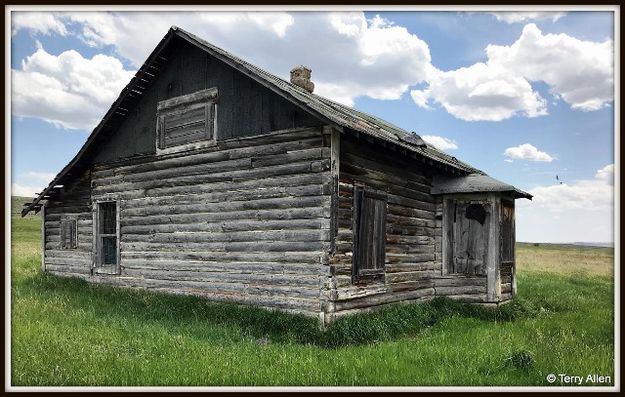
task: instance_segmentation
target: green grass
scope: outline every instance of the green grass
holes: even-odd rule
[[[613,280],[608,272],[549,272],[551,264],[545,262],[539,271],[519,271],[519,299],[496,310],[438,299],[427,304],[396,305],[385,310],[343,318],[321,333],[314,319],[248,307],[214,303],[195,297],[177,296],[94,285],[75,279],[66,279],[39,272],[39,222],[37,217],[26,219],[13,217],[12,250],[11,376],[13,385],[420,385],[547,385],[546,375],[550,373],[575,375],[598,374],[614,377]],[[517,250],[519,257],[532,256],[532,246]],[[611,267],[607,258],[603,266]]]

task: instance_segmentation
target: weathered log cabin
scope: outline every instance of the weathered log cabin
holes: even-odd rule
[[[416,134],[312,93],[311,71],[303,66],[293,69],[290,83],[266,72],[181,29],[172,27],[121,93],[75,157],[32,202],[26,203],[22,213],[43,212],[43,241],[42,270],[63,276],[77,276],[93,282],[203,296],[212,299],[317,315],[325,323],[343,315],[395,302],[418,302],[441,296],[472,302],[498,304],[510,300],[516,294],[514,199],[532,196],[428,145]]]

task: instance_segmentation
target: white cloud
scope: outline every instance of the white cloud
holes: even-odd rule
[[[30,29],[34,31],[67,34],[70,24],[78,37],[90,45],[100,48],[112,48],[114,52],[137,67],[141,65],[171,25],[177,25],[284,78],[288,78],[290,69],[295,65],[304,64],[312,68],[316,93],[352,106],[356,97],[367,96],[376,99],[395,100],[417,83],[427,83],[426,88],[410,91],[415,104],[426,109],[436,102],[457,118],[470,121],[501,121],[515,116],[535,117],[547,114],[547,101],[532,87],[531,82],[544,81],[549,85],[552,94],[579,110],[595,110],[607,105],[612,99],[613,85],[613,43],[608,40],[602,43],[579,40],[564,34],[544,34],[533,24],[526,25],[519,39],[509,46],[490,45],[485,49],[488,60],[455,70],[441,71],[433,67],[428,44],[404,28],[378,16],[367,21],[363,12],[174,12],[74,12],[70,13],[37,13],[33,16],[24,16],[14,29]],[[45,90],[62,91],[67,89],[66,82],[47,81],[44,76],[28,76],[21,79],[27,81],[31,90],[41,84]],[[528,18],[557,18],[556,14],[516,13],[499,16],[508,20]],[[54,117],[55,109],[43,118],[67,127],[67,117]],[[74,103],[73,91],[65,91],[68,103]],[[91,116],[90,122],[78,122],[84,126],[97,119]],[[87,110],[87,115],[93,115],[95,110]]]
[[[505,22],[509,24],[513,23],[526,22],[532,20],[550,20],[554,22],[566,15],[566,12],[527,12],[511,11],[509,12],[492,12],[489,13],[495,16],[497,20]]]
[[[594,178],[606,181],[607,184],[613,185],[614,181],[614,164],[610,164],[597,171],[597,172]]]
[[[56,33],[63,36],[67,35],[68,32],[65,25],[59,18],[58,14],[49,12],[12,12],[11,15],[12,35],[15,35],[19,30],[23,29],[28,30],[34,33],[40,33],[48,35],[52,33]]]
[[[405,28],[378,17],[367,20],[363,12],[341,12],[337,13],[319,12],[251,12],[243,13],[221,12],[118,12],[114,13],[96,12],[74,12],[55,15],[57,20],[67,25],[71,23],[80,30],[78,36],[90,45],[98,47],[112,46],[119,56],[129,60],[137,67],[141,65],[171,25],[176,25],[269,71],[287,79],[293,66],[303,64],[312,68],[315,92],[349,105],[360,95],[378,99],[399,99],[409,87],[425,80],[432,69],[428,45]]]
[[[77,52],[73,50],[66,51],[57,56],[48,53],[42,47],[23,61],[21,70],[12,70],[12,112],[18,116],[40,118],[60,127],[74,129],[90,129],[94,128],[121,90],[132,78],[135,72],[125,70],[119,60],[113,57],[99,54],[90,59],[84,58]]]
[[[523,76],[530,81],[543,81],[549,85],[552,93],[561,98],[573,108],[587,111],[600,109],[613,99],[613,43],[610,39],[602,42],[583,41],[564,34],[543,34],[535,24],[527,24],[518,40],[510,46],[489,45],[486,49],[489,63],[499,65],[510,73]]]
[[[13,196],[30,197],[35,197],[37,193],[41,192],[42,188],[43,187],[37,187],[21,185],[16,183],[13,183],[11,189],[11,195]]]
[[[457,142],[448,138],[443,137],[439,136],[429,135],[421,135],[422,139],[428,143],[434,146],[440,150],[446,151],[447,150],[453,150],[458,149]]]
[[[509,46],[488,45],[486,49],[487,61],[450,71],[436,71],[428,73],[428,88],[410,91],[413,100],[418,106],[427,108],[429,100],[436,101],[455,117],[469,121],[499,121],[516,116],[535,117],[547,114],[547,102],[529,83],[542,81],[548,84],[551,94],[567,102],[572,108],[587,111],[596,110],[608,105],[613,100],[613,43],[609,40],[600,43],[580,40],[565,34],[543,34],[535,24],[527,24],[519,39]]]
[[[523,204],[528,200],[518,200],[515,217],[517,241],[530,242],[564,243],[579,242],[614,242],[614,208],[606,208],[590,211],[581,208],[571,209],[560,212],[555,212],[543,207],[535,207]]]
[[[510,159],[516,159],[532,161],[543,162],[550,162],[554,160],[554,158],[546,152],[538,150],[537,148],[527,142],[526,144],[522,144],[516,147],[511,147],[504,150],[504,155]]]
[[[610,164],[599,171],[594,179],[586,180],[579,180],[569,184],[565,183],[546,186],[538,186],[528,191],[534,196],[532,204],[523,201],[522,206],[533,207],[541,207],[557,213],[575,209],[582,209],[586,211],[608,210],[613,209],[614,201],[614,188],[610,177]]]
[[[428,105],[429,97],[429,91],[425,90],[412,90],[411,89],[410,94],[413,100],[417,106],[430,110],[433,109]]]
[[[534,117],[546,114],[546,102],[538,93],[533,91],[531,85],[524,78],[510,74],[507,70],[494,65],[482,63],[477,63],[470,66],[446,72],[439,71],[431,74],[428,88],[422,91],[412,90],[411,95],[416,104],[422,107],[428,103],[426,98],[430,98],[441,104],[449,113],[458,118],[468,121],[500,121],[518,115]]]
[[[581,180],[570,185],[565,183],[556,185],[537,187],[529,191],[534,195],[534,201],[537,206],[541,206],[549,208],[555,211],[562,211],[576,208],[580,209],[593,210],[611,208],[613,204],[613,187],[604,181],[598,180]]]
[[[614,242],[614,188],[604,176],[609,175],[600,171],[609,169],[609,165],[598,172],[595,179],[577,181],[569,185],[565,183],[546,186],[539,186],[528,190],[534,196],[532,201],[524,200],[517,201],[517,212],[516,216],[517,232],[517,241],[562,242]]]

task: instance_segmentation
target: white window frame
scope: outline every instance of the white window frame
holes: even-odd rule
[[[101,199],[93,201],[93,230],[92,271],[93,274],[104,275],[117,275],[121,274],[121,255],[120,244],[121,240],[120,215],[121,203],[119,199]],[[102,237],[109,237],[112,235],[108,234],[103,236],[100,232],[100,205],[106,203],[115,203],[116,207],[116,229],[115,233],[116,241],[116,265],[112,272],[108,266],[103,266],[101,262],[101,243]]]

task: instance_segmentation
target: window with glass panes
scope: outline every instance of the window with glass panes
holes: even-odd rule
[[[98,203],[97,214],[97,238],[98,250],[96,272],[116,274],[119,268],[118,263],[118,251],[117,216],[117,202],[102,202]]]

